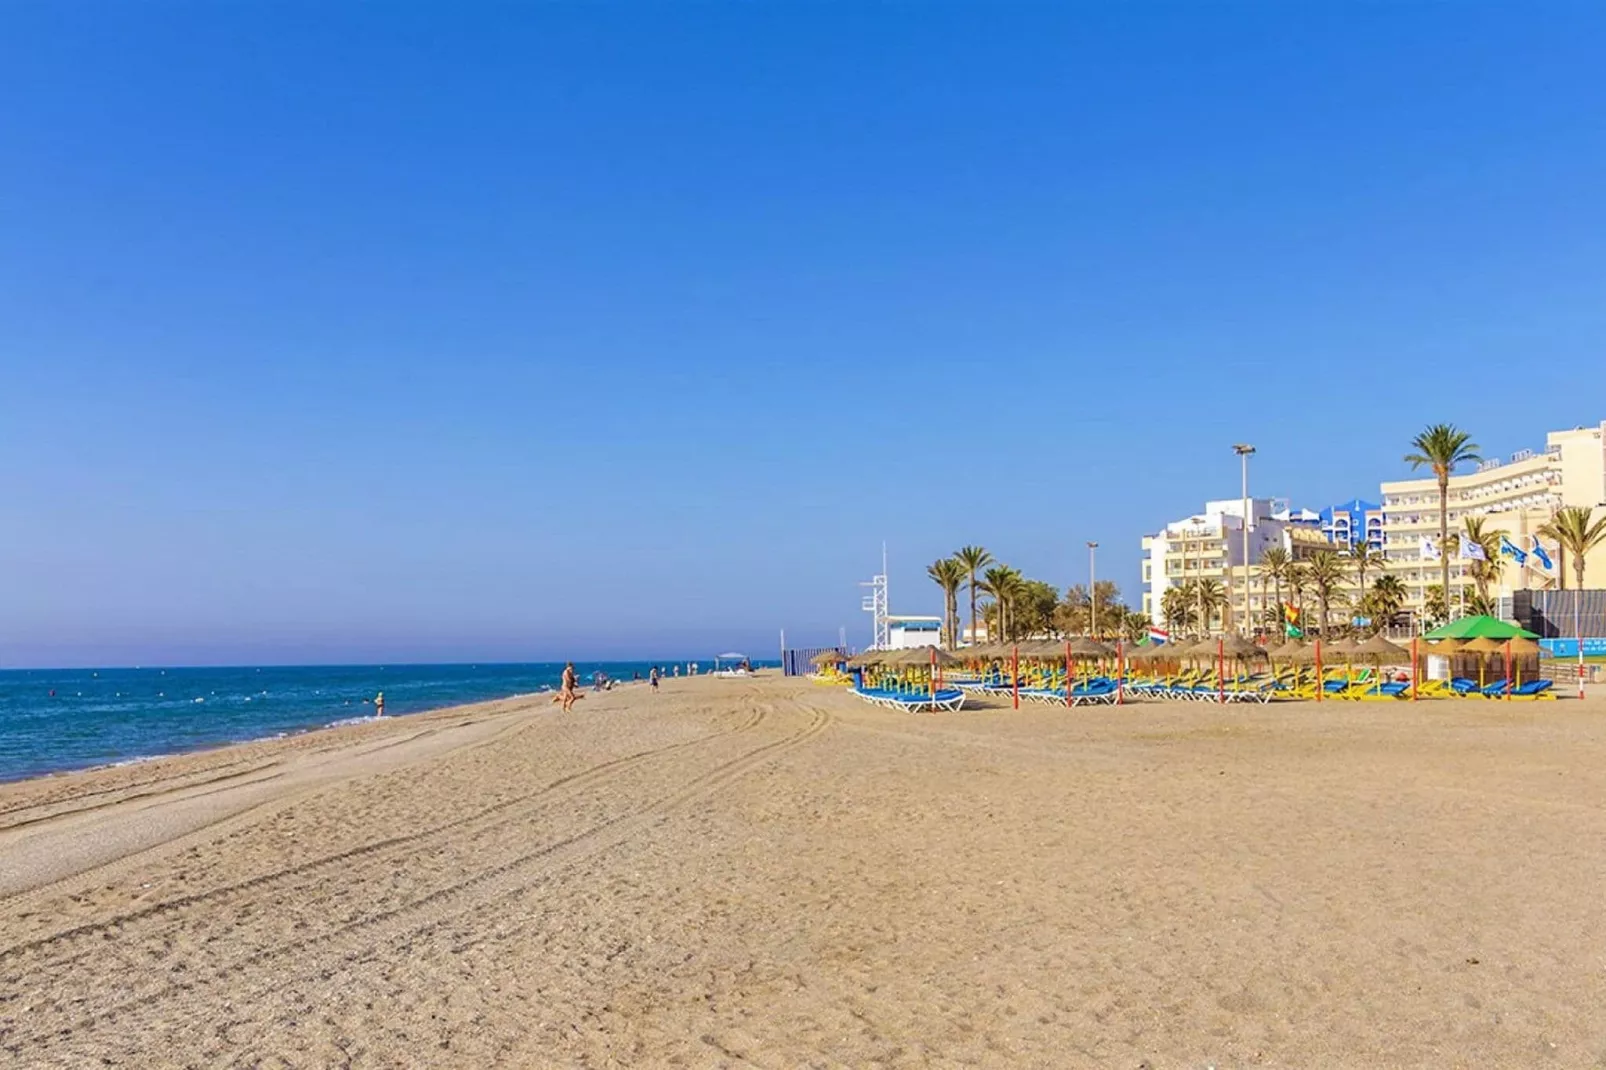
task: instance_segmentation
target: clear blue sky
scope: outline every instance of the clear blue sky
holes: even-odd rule
[[[1606,14],[1582,4],[822,4],[111,4],[59,2],[0,7],[0,662],[8,665],[528,658],[764,650],[783,625],[799,643],[867,635],[857,587],[890,542],[895,610],[937,612],[924,565],[967,541],[1058,585],[1086,580],[1086,539],[1135,602],[1141,534],[1238,487],[1231,442],[1255,442],[1254,488],[1319,508],[1402,475],[1406,440],[1426,421],[1455,420],[1494,453],[1542,444],[1544,430],[1605,417]]]

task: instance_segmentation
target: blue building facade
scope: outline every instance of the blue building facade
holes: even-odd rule
[[[1384,546],[1383,511],[1380,505],[1357,498],[1342,504],[1331,506],[1320,511],[1321,530],[1329,542],[1341,547],[1352,548],[1364,543],[1381,553]]]

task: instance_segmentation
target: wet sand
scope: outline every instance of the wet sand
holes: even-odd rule
[[[569,717],[541,699],[495,703],[131,766],[0,786],[0,1050],[16,1066],[553,1066],[820,1067],[1597,1066],[1606,1050],[1606,702],[1323,703],[1248,708],[1150,702],[1092,710],[979,708],[921,717],[870,708],[838,690],[773,678],[749,682],[687,680],[587,697]]]

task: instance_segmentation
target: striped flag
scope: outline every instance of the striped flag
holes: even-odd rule
[[[1169,632],[1156,626],[1151,626],[1148,630],[1148,637],[1151,644],[1158,645],[1163,645],[1169,641]]]

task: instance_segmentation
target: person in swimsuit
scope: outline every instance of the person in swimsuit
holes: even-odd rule
[[[655,694],[659,687],[659,670],[657,666],[653,666],[649,673],[649,681],[650,687]]]
[[[374,703],[376,711],[376,717],[384,717],[384,697],[383,692],[379,692],[376,696]]]
[[[578,692],[578,679],[572,662],[567,662],[563,672],[559,694],[553,698],[555,703],[561,703],[562,712],[571,712],[575,701],[581,696]]]

